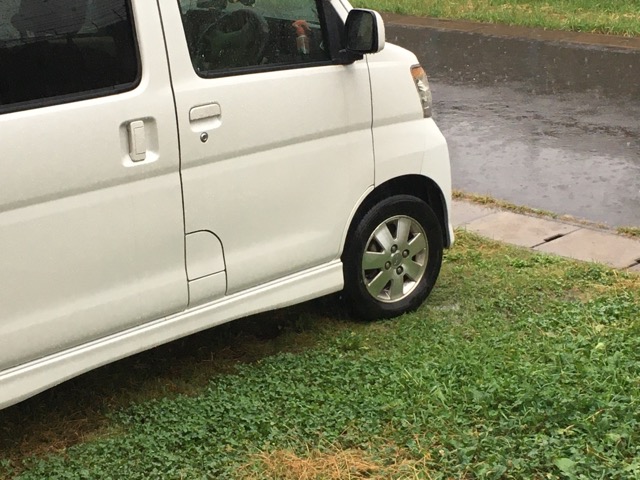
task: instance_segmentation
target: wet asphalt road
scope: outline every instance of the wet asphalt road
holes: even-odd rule
[[[517,84],[482,87],[447,84],[431,81],[436,110],[434,116],[449,143],[452,163],[453,187],[467,192],[485,194],[517,204],[575,216],[614,227],[623,225],[640,226],[640,100],[624,101],[601,98],[588,94],[533,95]]]

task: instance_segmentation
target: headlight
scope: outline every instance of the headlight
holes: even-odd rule
[[[411,72],[422,106],[424,118],[432,117],[432,94],[429,85],[426,73],[420,65],[415,65],[411,67]]]

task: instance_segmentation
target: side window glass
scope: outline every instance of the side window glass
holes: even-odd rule
[[[1,0],[0,8],[0,109],[6,106],[17,108],[23,103],[44,100],[50,103],[60,103],[76,98],[78,94],[100,96],[133,87],[138,77],[138,60],[128,0]]]
[[[328,61],[332,58],[326,40],[326,36],[316,0],[179,0],[185,33],[193,66],[197,73],[202,76],[221,74],[228,70],[265,66],[290,66]]]

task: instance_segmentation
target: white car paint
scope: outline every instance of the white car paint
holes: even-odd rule
[[[413,174],[430,179],[438,186],[444,202],[444,221],[451,242],[454,236],[447,215],[451,193],[448,149],[433,119],[425,119],[409,69],[418,62],[412,53],[390,44],[380,52],[346,65],[337,64],[209,78],[197,76],[190,60],[177,2],[135,0],[132,5],[143,74],[137,87],[127,92],[0,114],[0,291],[0,409],[88,370],[227,321],[338,291],[343,287],[341,256],[347,233],[358,208],[375,189],[389,181]],[[330,2],[344,20],[351,6],[335,0]]]
[[[28,362],[185,309],[188,299],[184,259],[183,217],[176,124],[167,63],[150,42],[139,42],[144,65],[141,83],[132,91],[121,94],[4,114],[0,115],[0,176],[2,183],[0,199],[0,371]],[[128,156],[127,123],[142,119],[147,126],[148,153],[145,161],[135,164]],[[137,1],[137,28],[141,39],[163,38],[158,11]],[[3,387],[0,372],[0,397],[12,398],[13,393]]]

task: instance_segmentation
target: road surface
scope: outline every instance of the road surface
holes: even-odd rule
[[[505,84],[488,87],[453,85],[432,81],[435,118],[449,142],[452,162],[453,187],[467,192],[488,195],[514,203],[578,217],[612,226],[640,226],[640,101],[619,101],[583,94],[534,95],[517,84]]]

